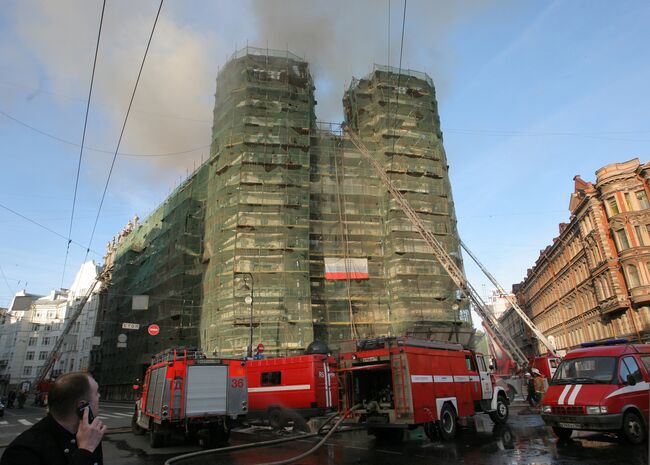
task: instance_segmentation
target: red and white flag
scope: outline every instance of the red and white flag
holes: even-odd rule
[[[342,258],[325,258],[325,274],[326,280],[366,279],[369,279],[368,264],[367,258],[350,258],[346,259]]]

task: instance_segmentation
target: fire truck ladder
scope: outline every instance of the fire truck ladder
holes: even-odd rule
[[[555,356],[556,355],[554,347],[549,340],[537,327],[521,308],[510,294],[506,292],[496,279],[482,264],[478,259],[461,240],[460,243],[461,246],[479,267],[497,289],[507,300],[518,315],[531,330],[537,338],[539,340],[543,343],[551,355]]]
[[[346,127],[344,129],[353,144],[373,167],[381,180],[392,195],[428,246],[435,257],[464,295],[468,297],[474,305],[476,311],[493,334],[499,337],[509,357],[521,367],[525,367],[529,364],[527,358],[507,332],[503,331],[495,316],[469,282],[461,270],[435,237],[426,227],[404,196],[393,183],[379,162],[374,158],[365,145],[353,131]]]
[[[103,271],[92,283],[87,292],[77,304],[77,305],[62,333],[53,348],[45,365],[43,365],[37,376],[33,386],[36,387],[45,379],[50,370],[55,364],[58,358],[59,352],[67,335],[71,332],[78,318],[81,314],[85,305],[90,298],[97,284],[106,278]]]

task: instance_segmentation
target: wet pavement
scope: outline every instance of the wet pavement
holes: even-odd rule
[[[539,416],[518,405],[512,411],[507,426],[495,428],[491,421],[484,416],[476,424],[461,430],[454,442],[430,442],[420,429],[408,433],[408,437],[400,443],[389,444],[378,441],[363,430],[350,431],[333,435],[320,450],[297,463],[307,465],[340,465],[378,464],[395,465],[500,464],[513,465],[525,464],[592,465],[618,464],[625,465],[648,465],[647,445],[633,446],[621,441],[614,435],[587,433],[575,433],[571,441],[560,444]],[[120,426],[129,427],[130,419],[121,406],[104,407],[105,422],[118,429],[104,438],[105,463],[130,465],[141,464],[162,465],[168,458],[200,450],[196,444],[188,444],[178,441],[174,446],[157,449],[150,448],[147,436],[135,436],[129,432],[117,432]],[[319,439],[299,437],[287,443],[277,446],[220,454],[178,462],[182,465],[214,464],[253,465],[271,462],[299,455],[316,444]],[[6,415],[0,428],[1,437],[6,443],[42,416],[42,411],[26,409]],[[250,428],[232,434],[231,445],[243,444],[284,437],[264,428]]]
[[[621,441],[614,435],[587,433],[575,433],[571,441],[559,443],[537,414],[532,414],[523,408],[514,408],[506,427],[495,427],[485,418],[475,426],[463,428],[455,440],[447,443],[429,441],[419,429],[408,433],[406,440],[395,444],[380,443],[362,429],[333,435],[322,448],[310,456],[295,463],[306,465],[344,465],[377,464],[395,465],[500,464],[515,465],[524,464],[599,465],[609,464],[648,465],[647,445],[633,446]],[[105,439],[104,447],[106,463],[135,464],[163,464],[166,459],[187,452],[199,450],[197,446],[180,444],[170,448],[150,449],[146,438],[125,433],[111,435]],[[203,465],[207,464],[254,465],[277,461],[298,455],[312,447],[319,441],[315,438],[297,438],[290,442],[276,446],[212,455],[178,463],[184,465]],[[251,428],[242,432],[234,432],[231,439],[231,445],[274,439],[282,437],[267,430]]]

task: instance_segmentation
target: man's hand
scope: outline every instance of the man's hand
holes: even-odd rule
[[[76,436],[77,444],[78,448],[87,450],[93,452],[101,442],[102,438],[106,431],[107,427],[103,424],[101,420],[95,417],[92,423],[88,424],[88,414],[89,408],[84,409],[83,417],[80,421]]]

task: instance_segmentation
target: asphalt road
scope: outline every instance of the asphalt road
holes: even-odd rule
[[[512,411],[507,427],[497,428],[486,418],[461,430],[456,440],[449,442],[429,441],[420,430],[415,430],[402,442],[393,444],[381,443],[361,429],[333,435],[320,450],[297,463],[305,465],[355,465],[366,464],[389,465],[445,465],[450,464],[479,465],[506,464],[603,465],[607,464],[648,465],[647,445],[635,447],[621,442],[614,435],[579,433],[574,440],[560,444],[537,414],[532,414],[519,406]],[[146,436],[135,436],[123,429],[130,425],[131,405],[103,404],[100,408],[100,415],[113,431],[103,441],[105,464],[141,464],[162,465],[166,459],[185,453],[200,450],[198,446],[180,441],[170,447],[151,449]],[[275,461],[298,455],[316,444],[317,439],[297,437],[291,441],[282,445],[236,452],[215,454],[198,459],[182,461],[179,465],[204,465],[208,463],[216,465],[256,465]],[[0,442],[7,444],[18,432],[30,427],[19,420],[35,422],[43,415],[43,409],[28,408],[23,411],[8,411],[2,421],[7,421],[6,425],[0,423]],[[242,444],[283,437],[267,429],[253,427],[233,432],[230,445]]]

